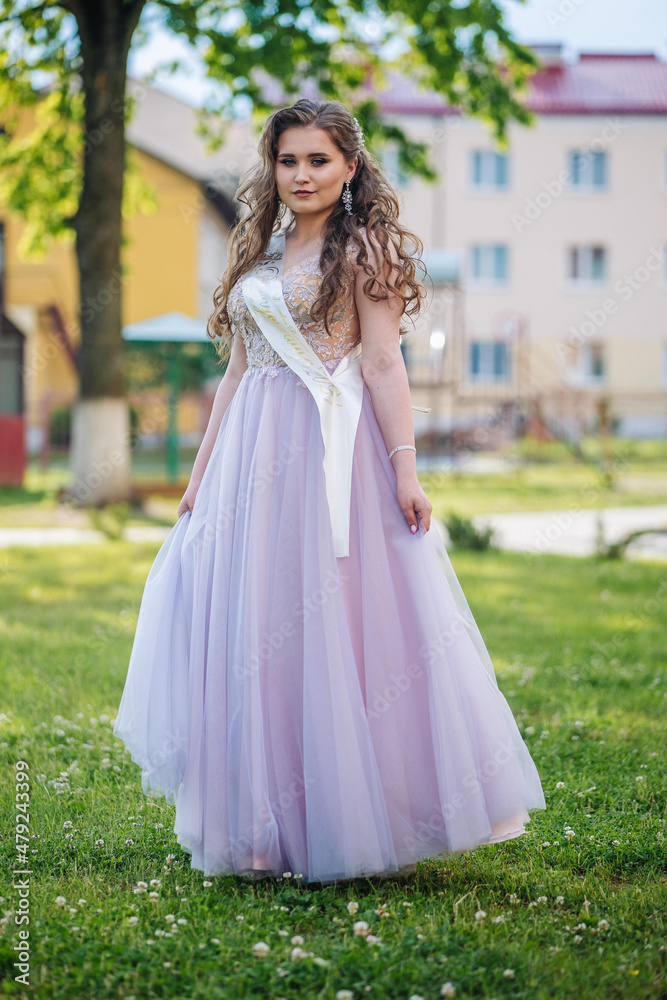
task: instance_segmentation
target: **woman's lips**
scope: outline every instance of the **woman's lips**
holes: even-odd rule
[[[303,198],[308,197],[315,192],[305,191],[296,191],[295,193],[297,197]]]

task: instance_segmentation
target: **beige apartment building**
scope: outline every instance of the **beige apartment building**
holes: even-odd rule
[[[558,46],[533,46],[545,65],[532,79],[526,105],[537,114],[535,127],[509,126],[507,149],[497,149],[487,126],[459,115],[437,95],[409,92],[403,80],[382,96],[383,110],[413,137],[429,143],[441,179],[433,185],[400,176],[389,152],[386,161],[403,199],[405,220],[425,241],[433,282],[430,309],[403,340],[415,403],[433,407],[430,415],[414,414],[417,433],[492,423],[507,430],[523,414],[549,431],[576,438],[584,429],[595,427],[601,402],[607,405],[614,429],[628,436],[665,436],[667,430],[667,66],[652,54],[612,55],[581,53],[575,61],[565,61]]]

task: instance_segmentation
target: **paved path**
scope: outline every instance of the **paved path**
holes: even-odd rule
[[[13,528],[0,528],[0,548],[12,546],[70,545],[71,544],[103,542],[106,537],[103,533],[91,528],[69,527],[15,527]],[[123,533],[126,539],[133,542],[161,541],[169,534],[170,527],[146,525],[148,526],[128,526]]]
[[[531,512],[480,514],[472,517],[476,526],[491,525],[496,531],[495,545],[504,549],[541,553],[555,553],[582,556],[595,552],[596,519],[599,512],[602,520],[605,542],[615,541],[630,531],[645,528],[667,528],[667,505],[639,507],[618,507],[602,509],[554,510]],[[91,528],[65,527],[18,527],[14,528],[0,528],[0,547],[17,546],[67,545],[83,543],[97,543],[105,540],[104,534]],[[650,558],[667,560],[667,535],[648,535],[632,543],[627,552],[628,558]],[[131,542],[162,542],[171,529],[166,526],[128,526],[124,532],[124,537]]]
[[[591,555],[595,550],[598,513],[602,522],[605,543],[617,541],[631,531],[649,528],[667,529],[667,505],[655,506],[635,506],[594,509],[553,510],[534,512],[499,513],[475,515],[472,520],[478,528],[489,523],[497,532],[495,543],[499,548],[538,553],[554,553],[580,556]],[[628,558],[646,558],[667,559],[667,535],[652,534],[642,537],[631,543],[626,552]]]

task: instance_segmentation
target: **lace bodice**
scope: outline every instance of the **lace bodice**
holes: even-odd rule
[[[318,253],[283,271],[282,285],[285,302],[294,321],[305,338],[329,371],[333,371],[339,362],[360,340],[359,324],[354,305],[354,296],[352,287],[338,304],[329,321],[331,336],[327,335],[323,322],[313,322],[310,316],[310,309],[317,296],[321,278]],[[278,368],[289,368],[267,341],[246,305],[242,290],[243,275],[231,289],[228,300],[228,310],[234,329],[234,335],[240,334],[245,344],[249,371],[256,369],[264,370],[268,376],[278,373]]]

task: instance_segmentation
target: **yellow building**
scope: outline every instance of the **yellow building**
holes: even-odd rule
[[[122,287],[123,326],[175,312],[206,322],[212,310],[214,291],[225,268],[227,236],[234,217],[232,199],[241,169],[240,154],[248,159],[256,147],[245,124],[231,124],[225,146],[214,154],[207,154],[203,139],[196,134],[197,120],[196,109],[138,81],[130,80],[128,88],[136,100],[136,113],[127,126],[127,140],[134,148],[142,178],[153,187],[158,208],[153,214],[139,214],[124,222],[123,276],[115,275],[108,294],[115,294]],[[73,403],[78,393],[79,300],[78,273],[73,242],[55,245],[41,261],[22,259],[17,249],[24,224],[20,218],[0,205],[0,219],[5,243],[4,312],[25,335],[26,444],[29,454],[47,453],[49,418],[52,408]],[[181,443],[199,444],[208,416],[206,400],[188,393],[180,400],[178,429]],[[153,393],[140,400],[142,419],[150,430],[145,435],[147,442],[161,436],[166,426],[164,393]],[[21,126],[26,130],[31,126],[29,110]],[[104,302],[87,304],[93,308],[103,308]]]

